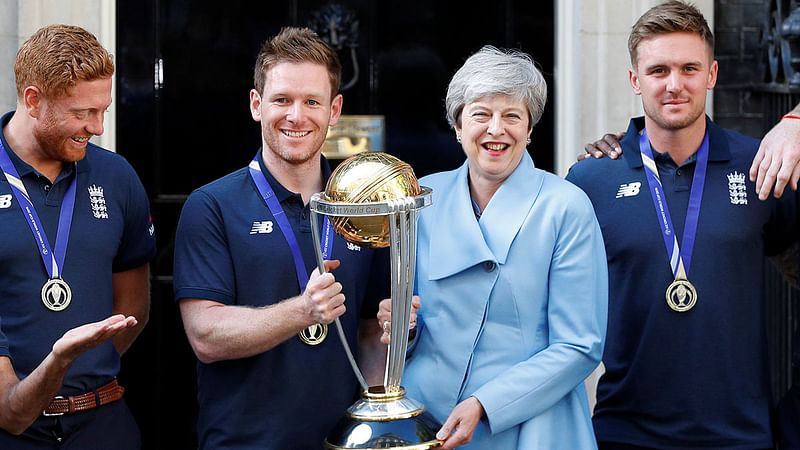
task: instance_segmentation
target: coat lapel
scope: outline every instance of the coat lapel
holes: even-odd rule
[[[451,276],[484,261],[495,261],[501,264],[506,262],[511,244],[529,213],[543,182],[543,173],[534,169],[533,161],[526,152],[518,166],[493,196],[478,222],[475,217],[470,197],[467,178],[468,166],[467,162],[451,175],[434,194],[435,208],[431,211],[432,215],[425,219],[430,230],[429,258],[436,263],[430,265],[429,280],[436,280]]]
[[[526,151],[518,166],[505,181],[491,199],[480,220],[481,229],[490,249],[499,264],[505,264],[512,243],[530,212],[543,184],[544,173],[535,169],[532,159]]]

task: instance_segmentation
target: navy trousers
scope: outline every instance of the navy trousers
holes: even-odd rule
[[[40,417],[24,432],[19,437],[0,429],[0,449],[29,450],[77,450],[96,449],[137,450],[141,449],[141,436],[137,425],[124,400],[120,400],[89,410],[52,417]]]

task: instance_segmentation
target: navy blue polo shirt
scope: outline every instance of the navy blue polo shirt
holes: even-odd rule
[[[764,256],[776,253],[790,245],[798,234],[798,193],[788,190],[780,200],[759,201],[747,173],[760,141],[721,128],[706,119],[710,143],[708,166],[695,243],[688,278],[697,288],[698,299],[694,309],[681,313],[670,310],[664,294],[673,277],[642,162],[638,144],[644,118],[633,119],[622,142],[623,157],[618,160],[591,158],[573,165],[567,178],[584,190],[591,199],[604,236],[609,268],[609,324],[603,361],[607,372],[600,379],[593,421],[598,440],[665,449],[692,448],[746,449],[771,447],[769,370],[765,325]],[[682,239],[690,190],[697,158],[693,157],[678,167],[667,154],[655,156],[678,242]]]
[[[326,341],[316,346],[308,346],[294,336],[268,351],[251,357],[205,364],[198,361],[199,448],[230,448],[319,449],[327,434],[356,398],[359,388],[335,329],[331,323]],[[290,249],[276,221],[259,194],[247,168],[243,168],[192,192],[185,204],[178,225],[175,248],[174,286],[176,299],[199,298],[234,305],[262,307],[299,295],[300,289]],[[335,235],[331,257],[342,261],[334,274],[343,287],[347,310],[340,320],[352,350],[357,351],[357,334],[360,317],[374,318],[379,300],[388,296],[388,252],[371,250],[355,246]],[[308,273],[316,266],[308,208],[299,194],[292,193],[278,183],[263,164],[259,149],[258,162],[288,218],[299,244]],[[327,178],[330,171],[324,159],[322,171]]]
[[[72,290],[72,301],[66,309],[56,312],[46,309],[39,294],[48,276],[30,228],[5,176],[0,175],[0,315],[10,354],[18,377],[23,378],[36,368],[51,350],[54,342],[70,329],[88,323],[104,319],[112,315],[113,297],[112,273],[137,268],[150,261],[156,252],[155,241],[146,193],[133,169],[123,157],[91,144],[87,145],[86,156],[75,164],[67,164],[53,183],[19,158],[9,146],[3,134],[0,138],[31,198],[51,246],[55,245],[59,214],[65,191],[77,172],[76,198],[62,275]],[[110,340],[79,356],[68,370],[60,393],[71,395],[86,392],[101,385],[117,375],[120,362],[119,355]],[[9,113],[0,118],[0,126],[5,126],[14,113]]]

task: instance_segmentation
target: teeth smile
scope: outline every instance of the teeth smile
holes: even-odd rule
[[[72,139],[78,142],[83,143],[88,141],[90,139],[87,137],[73,137]]]
[[[508,146],[507,144],[495,143],[488,143],[483,145],[489,150],[496,151],[500,151],[505,150]]]
[[[306,135],[310,133],[310,131],[297,131],[281,130],[284,134],[290,137],[301,137]]]

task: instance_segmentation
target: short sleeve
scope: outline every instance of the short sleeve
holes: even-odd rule
[[[6,336],[2,330],[2,317],[0,317],[0,357],[2,356],[11,357],[10,353],[8,340]]]
[[[175,299],[192,298],[211,300],[231,305],[235,300],[235,284],[234,267],[225,232],[219,203],[207,193],[198,190],[191,194],[184,205],[179,221],[175,236],[174,283]]]
[[[127,196],[119,201],[123,202],[124,216],[124,226],[123,233],[119,247],[113,263],[112,271],[116,273],[140,267],[153,259],[156,253],[155,231],[150,212],[148,197],[141,182],[131,166],[125,161],[127,188],[123,190]]]

